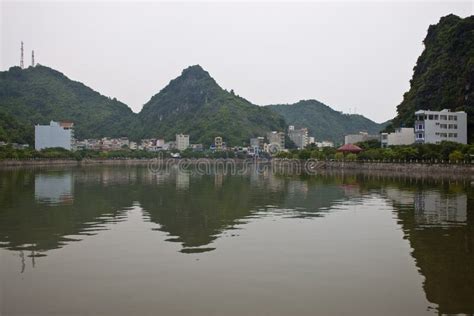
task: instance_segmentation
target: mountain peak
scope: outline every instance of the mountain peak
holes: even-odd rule
[[[182,71],[181,77],[185,78],[194,79],[206,79],[211,77],[210,74],[199,65],[193,65],[186,68]]]

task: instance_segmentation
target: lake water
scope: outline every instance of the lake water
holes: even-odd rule
[[[408,177],[352,174],[289,175],[250,171],[242,175],[231,175],[218,171],[205,175],[175,169],[155,174],[146,167],[110,167],[20,169],[0,171],[0,315],[401,315],[474,314],[474,191],[470,181],[413,179]]]

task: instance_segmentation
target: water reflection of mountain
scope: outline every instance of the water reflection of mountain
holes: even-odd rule
[[[110,223],[124,220],[128,209],[135,204],[143,209],[145,219],[157,224],[159,230],[168,233],[169,241],[182,243],[182,252],[208,251],[213,249],[212,242],[224,232],[233,229],[252,218],[279,212],[283,215],[294,217],[319,217],[350,199],[352,203],[363,203],[363,197],[375,194],[383,196],[390,200],[397,211],[398,220],[413,249],[413,256],[421,272],[425,277],[424,288],[429,301],[438,304],[442,313],[474,313],[474,304],[471,298],[474,291],[474,242],[472,206],[473,193],[469,185],[452,183],[431,183],[420,181],[406,181],[358,175],[323,175],[315,177],[262,174],[232,176],[218,173],[210,175],[194,176],[189,173],[152,174],[142,167],[102,167],[98,168],[78,168],[59,171],[17,170],[0,172],[0,247],[15,250],[33,250],[38,253],[61,247],[71,241],[67,238],[80,239],[82,235],[95,234]]]
[[[188,173],[151,174],[145,167],[91,167],[49,171],[20,169],[11,171],[0,171],[0,247],[12,250],[31,250],[40,255],[48,250],[62,247],[73,239],[83,239],[82,235],[93,234],[107,228],[107,224],[124,220],[129,208],[137,204],[143,209],[144,219],[158,224],[157,229],[168,234],[168,241],[182,243],[182,253],[213,250],[212,241],[250,219],[278,212],[285,216],[308,218],[321,216],[350,199],[350,203],[364,203],[366,196],[385,197],[395,207],[397,219],[413,249],[412,254],[421,273],[425,278],[424,289],[429,301],[438,305],[441,313],[474,313],[474,226],[473,201],[474,193],[469,184],[452,182],[427,182],[422,180],[402,179],[352,174],[321,175],[311,177],[252,173],[247,175],[233,176],[217,173],[210,175],[195,176]]]
[[[128,195],[126,187],[107,187],[96,181],[81,181],[81,173],[76,171],[34,172],[28,170],[1,171],[0,182],[0,242],[2,247],[14,250],[33,250],[41,252],[61,247],[71,240],[80,239],[79,235],[93,234],[103,228],[104,224],[121,220],[125,208],[132,205],[132,201]],[[71,239],[66,236],[76,236]]]
[[[457,184],[446,183],[435,188],[425,185],[416,184],[402,190],[393,186],[387,187],[385,193],[398,211],[398,218],[403,230],[413,249],[412,255],[415,259],[421,273],[425,277],[424,288],[428,300],[439,305],[439,311],[443,314],[474,314],[474,221],[472,193],[471,187]]]
[[[166,185],[150,187],[145,185],[140,190],[137,199],[151,221],[160,225],[159,230],[167,232],[172,237],[167,240],[183,243],[183,252],[200,251],[195,247],[205,247],[218,237],[223,231],[235,229],[236,225],[244,223],[251,217],[260,217],[269,214],[280,213],[287,216],[305,218],[323,216],[333,205],[345,200],[344,190],[337,184],[331,183],[331,179],[291,177],[279,177],[269,174],[260,174],[252,173],[246,176],[233,176],[217,173],[215,174],[191,177],[188,173],[188,180],[183,180],[186,185],[186,190],[182,190],[183,176],[170,176]]]
[[[337,184],[329,184],[333,180],[323,178],[277,177],[270,174],[251,174],[239,176],[232,176],[220,173],[202,176],[193,176],[188,172],[177,172],[153,174],[143,167],[100,167],[94,168],[77,168],[53,171],[31,170],[1,171],[0,194],[0,246],[10,249],[44,251],[61,247],[73,239],[81,239],[78,235],[92,234],[104,228],[106,223],[122,220],[135,201],[141,206],[147,219],[159,225],[158,229],[170,235],[169,241],[182,243],[184,252],[193,251],[189,248],[206,247],[224,231],[233,229],[253,216],[263,216],[267,212],[287,212],[290,216],[307,217],[320,216],[335,203],[344,199],[344,190]]]

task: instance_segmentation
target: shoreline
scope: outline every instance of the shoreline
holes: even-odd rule
[[[343,172],[354,173],[379,173],[389,175],[401,175],[418,177],[441,178],[470,178],[474,180],[474,164],[451,164],[408,162],[407,163],[383,162],[365,162],[298,160],[278,159],[267,160],[219,159],[174,159],[170,158],[162,161],[159,165],[182,167],[184,169],[205,163],[210,164],[207,166],[229,170],[228,167],[232,164],[234,168],[245,164],[261,166],[283,174],[304,174],[311,175],[325,173],[339,173]],[[44,159],[39,160],[0,160],[0,170],[14,169],[18,168],[39,167],[43,168],[54,167],[82,167],[105,166],[156,166],[158,161],[155,159],[86,159],[81,161],[69,159]]]

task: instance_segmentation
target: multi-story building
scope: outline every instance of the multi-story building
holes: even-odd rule
[[[130,141],[129,143],[129,147],[131,150],[135,150],[138,149],[138,146],[136,142]]]
[[[330,147],[334,147],[334,143],[331,141],[326,141],[328,140],[324,141],[324,140],[320,142],[315,142],[313,143],[317,146],[315,147],[321,148]]]
[[[176,149],[178,149],[180,151],[186,150],[189,146],[189,135],[181,134],[176,134]]]
[[[165,140],[163,139],[156,139],[156,144],[155,142],[156,147],[160,149],[164,147],[163,146],[165,145]]]
[[[280,149],[284,149],[285,147],[285,133],[281,132],[273,131],[267,133],[267,137],[269,144],[278,145]]]
[[[289,126],[288,133],[289,138],[293,141],[298,148],[301,149],[305,148],[309,143],[308,130],[307,128],[295,129],[295,127],[293,126]]]
[[[359,134],[350,134],[345,136],[345,144],[355,144],[361,142],[372,140],[379,140],[381,136],[377,135],[371,135],[366,132],[359,132]]]
[[[51,121],[49,125],[35,125],[35,150],[41,150],[47,148],[60,147],[69,150],[73,149],[74,138],[73,123],[69,121],[57,122]]]
[[[384,148],[389,146],[402,145],[409,145],[414,143],[415,141],[415,136],[414,129],[412,128],[397,128],[394,133],[381,133],[381,146]]]
[[[256,137],[254,138],[250,138],[250,147],[255,149],[256,147],[259,150],[263,150],[264,144],[264,137]]]
[[[214,142],[215,150],[219,151],[223,149],[223,141],[222,137],[218,136],[216,136]]]
[[[465,144],[467,144],[467,115],[465,111],[453,112],[447,109],[440,111],[419,110],[415,112],[415,142],[420,143],[428,143],[437,144],[443,141],[450,141]]]

